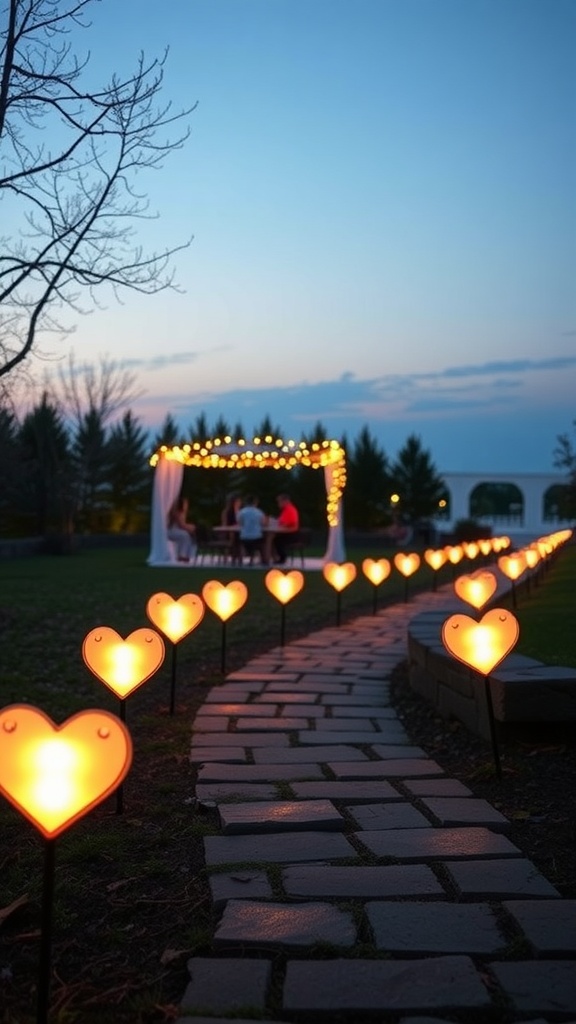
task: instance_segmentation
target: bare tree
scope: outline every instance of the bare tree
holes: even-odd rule
[[[191,111],[174,112],[170,104],[159,103],[166,56],[148,62],[141,53],[133,73],[126,78],[115,74],[107,85],[86,91],[88,57],[82,60],[73,53],[72,33],[90,27],[84,19],[95,0],[0,0],[0,225],[0,350],[0,378],[23,364],[42,331],[65,330],[60,317],[67,308],[81,314],[96,305],[96,290],[106,285],[117,295],[126,288],[149,294],[174,286],[170,257],[188,244],[146,254],[135,237],[135,223],[149,216],[148,198],[134,187],[141,170],[159,168],[168,154],[181,147],[189,134],[182,121]],[[4,234],[11,223],[18,225]]]

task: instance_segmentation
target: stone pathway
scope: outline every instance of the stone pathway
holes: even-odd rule
[[[444,1024],[448,1022],[576,1022],[576,900],[566,900],[506,836],[508,821],[414,745],[387,700],[390,671],[405,658],[408,619],[431,608],[464,609],[449,586],[339,627],[329,628],[256,658],[211,691],[193,723],[192,760],[199,765],[196,796],[200,805],[217,807],[219,834],[205,838],[205,856],[215,914],[214,955],[189,960],[190,982],[182,1000],[180,1024],[221,1024],[225,1021],[339,1022],[376,1021],[380,1024]]]

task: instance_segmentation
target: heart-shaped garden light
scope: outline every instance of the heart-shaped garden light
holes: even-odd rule
[[[153,675],[163,663],[165,655],[165,646],[161,636],[151,628],[140,628],[131,633],[125,640],[111,627],[101,626],[88,633],[84,640],[82,650],[83,659],[90,670],[122,700],[126,698]]]
[[[407,578],[414,574],[418,569],[420,565],[420,558],[418,554],[414,552],[410,553],[399,553],[394,556],[394,564],[396,568],[403,576]]]
[[[304,583],[304,577],[301,571],[296,570],[292,570],[286,573],[276,569],[272,569],[265,575],[265,584],[268,590],[281,604],[285,605],[290,601],[303,589]]]
[[[444,565],[447,559],[447,552],[443,549],[427,549],[424,553],[424,558],[427,564],[436,572]]]
[[[535,546],[528,546],[527,548],[523,549],[527,567],[531,569],[535,568],[540,560],[540,554]]]
[[[343,591],[349,584],[353,582],[357,574],[356,566],[350,562],[342,563],[328,562],[323,567],[323,575],[327,582],[338,592]]]
[[[462,545],[448,545],[446,551],[448,560],[452,565],[456,565],[463,559],[464,555],[464,550]]]
[[[503,555],[499,557],[497,561],[498,567],[502,573],[510,579],[516,581],[522,575],[526,568],[526,559],[524,553],[519,551],[509,555]]]
[[[477,609],[481,609],[495,592],[497,588],[497,578],[493,573],[483,570],[479,570],[473,574],[460,576],[454,582],[454,588],[457,596]]]
[[[463,614],[452,615],[444,623],[442,629],[442,640],[445,647],[455,658],[486,676],[509,654],[516,644],[519,636],[519,624],[515,616],[505,609],[496,608],[487,612],[479,622]]]
[[[202,596],[208,608],[218,616],[224,623],[241,609],[247,600],[248,592],[246,585],[241,581],[232,581],[225,585],[218,581],[214,580],[207,582],[202,589]]]
[[[391,571],[391,565],[388,559],[383,558],[376,560],[369,558],[365,558],[362,563],[362,571],[367,578],[374,586],[378,586],[387,579]]]
[[[163,591],[152,595],[146,606],[146,613],[151,622],[173,643],[177,643],[194,630],[202,620],[205,609],[203,601],[197,594],[185,594],[176,600]]]
[[[482,555],[486,557],[492,552],[492,543],[491,539],[486,538],[478,540],[478,546]]]
[[[58,726],[40,710],[28,705],[12,705],[0,711],[0,791],[48,839],[53,839],[102,801],[118,787],[128,772],[132,758],[132,742],[126,727],[117,717],[106,711],[90,710],[80,712]]]
[[[470,560],[474,560],[478,555],[480,550],[477,542],[474,541],[470,542],[463,542],[462,546],[465,554],[466,558]]]

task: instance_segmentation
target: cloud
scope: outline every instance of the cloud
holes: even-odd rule
[[[145,372],[156,372],[163,369],[169,369],[173,367],[185,366],[197,361],[206,355],[211,356],[216,352],[230,351],[232,346],[220,346],[212,349],[194,351],[171,353],[150,357],[128,358],[122,359],[120,364],[123,369],[138,370]]]

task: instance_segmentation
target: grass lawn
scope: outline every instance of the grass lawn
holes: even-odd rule
[[[208,609],[197,630],[178,647],[176,715],[169,715],[170,660],[127,701],[127,723],[134,741],[134,762],[124,785],[124,812],[120,815],[113,796],[62,835],[56,843],[56,887],[51,1007],[53,1024],[157,1024],[173,1020],[187,981],[186,960],[195,953],[211,953],[212,913],[202,866],[201,839],[214,826],[192,810],[194,775],[188,756],[193,714],[209,687],[220,681],[222,625]],[[209,568],[151,569],[145,565],[146,550],[83,551],[72,556],[27,558],[0,562],[0,707],[21,702],[38,706],[58,723],[83,708],[100,707],[117,712],[118,701],[85,667],[80,653],[85,635],[98,626],[110,626],[123,636],[149,623],[144,612],[150,595],[163,590],[175,598],[186,592],[199,594],[208,579],[230,580],[240,575],[239,571]],[[36,829],[0,798],[0,1024],[31,1024],[35,1019],[35,990],[38,974],[39,928],[42,885],[43,843]],[[556,557],[538,586],[519,596],[516,612],[521,624],[520,651],[542,660],[576,666],[574,634],[576,547],[567,547]],[[238,668],[257,652],[279,644],[281,608],[266,590],[262,570],[241,573],[249,589],[248,603],[227,625],[227,671]],[[304,589],[286,609],[286,642],[336,621],[337,597],[320,572],[307,572]],[[356,580],[341,594],[341,621],[372,612],[374,589],[359,569],[363,557],[391,557],[394,552],[357,551],[348,552],[359,571]],[[405,598],[405,581],[394,569],[377,594],[379,607]],[[432,572],[425,566],[410,580],[409,593],[432,586]],[[439,574],[439,582],[448,582],[453,576],[451,566]],[[460,565],[460,573],[478,567]]]

